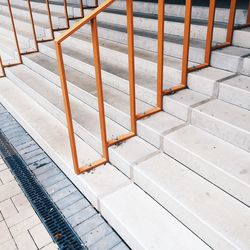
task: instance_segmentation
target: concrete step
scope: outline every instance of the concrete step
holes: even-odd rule
[[[159,14],[158,13],[158,4],[156,3],[145,1],[135,1],[133,5],[134,5],[134,12],[139,13],[155,15]],[[172,4],[166,3],[165,6],[165,12],[167,16],[180,17],[184,18],[185,14],[185,8],[184,4]],[[193,11],[192,15],[194,19],[207,20],[208,18],[208,9],[206,4],[205,2],[203,6],[193,6]],[[218,7],[216,10],[215,16],[215,20],[218,22],[222,22],[227,23],[228,21],[228,8]],[[242,23],[246,23],[245,22],[247,15],[247,10],[239,8],[236,13],[236,24]],[[126,2],[122,0],[113,3],[109,8],[109,9],[114,10],[125,10],[126,8]],[[99,3],[105,2],[104,1],[104,0],[100,0]]]
[[[212,53],[211,61],[211,65],[214,67],[245,75],[250,76],[249,66],[250,62],[249,56],[250,54],[250,49],[233,46],[232,46],[219,50],[217,50]]]
[[[250,120],[250,113],[249,111],[236,106],[232,105],[220,100],[213,100],[208,102],[193,109],[191,119],[191,124],[204,130],[224,140],[229,142],[234,145],[247,151],[250,152],[250,126],[249,128]]]
[[[234,31],[233,40],[233,44],[236,46],[247,48],[250,48],[249,42],[248,42],[250,39],[250,27],[247,27],[247,28],[236,30]]]
[[[139,13],[134,13],[134,26],[136,29],[148,31],[153,31],[157,32],[158,28],[158,16]],[[98,16],[98,21],[104,23],[113,25],[115,24],[122,25],[126,25],[127,21],[126,12],[121,10],[117,10],[113,11],[108,10],[108,11],[100,13]],[[165,34],[167,34],[179,36],[183,36],[184,32],[184,19],[177,17],[171,17],[165,16]],[[195,39],[206,40],[207,32],[207,22],[202,20],[193,20],[192,23],[191,37]],[[226,38],[226,25],[222,23],[216,23],[214,31],[214,41],[219,42],[224,42]],[[85,13],[90,14],[92,10],[86,10]]]
[[[19,66],[6,69],[6,75],[35,100],[41,105],[49,112],[53,114],[58,120],[66,125],[63,102],[62,96],[60,88],[59,88],[23,65],[19,65]],[[84,104],[79,100],[71,96],[71,101],[72,115],[75,122],[75,127],[76,133],[80,135],[89,145],[99,152],[101,152],[101,138],[99,124],[99,117],[97,111]],[[109,119],[106,119],[107,127],[107,135],[109,139],[114,139],[118,136],[127,132],[127,130],[113,122]]]
[[[224,101],[235,105],[245,109],[250,110],[250,77],[242,75],[236,75],[236,76],[227,80],[223,81],[219,83],[219,89],[218,98]]]
[[[153,117],[138,121],[138,135],[156,147],[160,149],[160,142],[163,134],[165,134],[184,125],[184,122],[164,112],[161,112]],[[126,128],[130,130],[129,103],[129,96],[126,94],[103,83],[106,116]],[[66,66],[67,75],[69,91],[72,95],[93,108],[98,110],[97,104],[95,80],[87,75],[80,72],[70,67]],[[23,59],[25,65],[52,82],[56,85],[60,87],[60,80],[57,71],[55,60],[42,54],[25,56]],[[137,99],[136,104],[138,113],[142,113],[152,107]]]
[[[246,228],[249,220],[250,212],[249,208],[233,198],[224,192],[192,172],[163,153],[160,153],[137,165],[133,169],[133,176],[135,183],[144,189],[148,193],[157,200],[169,211],[192,230],[193,232],[197,234],[214,249],[248,249],[250,245],[249,236]]]
[[[180,162],[192,170],[232,195],[248,206],[250,205],[249,193],[250,183],[250,167],[249,163],[250,159],[250,154],[227,142],[202,130],[191,125],[189,125],[172,133],[165,136],[164,141],[164,152]]]
[[[115,168],[109,164],[102,166],[91,172],[78,176],[73,173],[70,151],[66,127],[65,127],[27,95],[25,94],[9,80],[5,78],[0,80],[0,98],[1,102],[15,117],[21,124],[42,147],[48,154],[59,166],[90,201],[102,214],[106,220],[110,223],[132,249],[149,249],[153,248],[160,249],[195,249],[210,249],[209,247],[144,192],[133,184]],[[79,153],[79,159],[82,164],[94,159],[99,155],[77,136],[77,142]],[[137,223],[139,219],[140,223]]]
[[[57,106],[59,105],[56,97],[57,95],[53,87],[48,88],[46,81],[43,80],[40,85],[41,78],[30,72],[23,65],[13,68],[7,70],[7,76],[17,83],[16,84],[39,103],[52,114],[58,119],[64,122],[58,115],[55,108],[52,108],[53,105]],[[118,146],[115,146],[110,149],[110,161],[128,176],[132,178],[133,174],[133,167],[137,164],[145,161],[145,159],[149,159],[157,153],[156,149],[142,141],[138,138],[134,138]],[[75,126],[77,134],[93,147],[96,147],[91,144],[91,138],[87,138],[84,132],[77,129],[78,126],[84,126],[85,130],[89,130],[91,134],[95,135],[97,132],[92,123],[97,123],[92,119],[95,119],[93,115],[90,117],[91,113],[86,114],[91,121],[92,127],[85,126],[87,125],[83,123],[84,118],[83,113],[85,110],[84,104],[81,104],[81,112],[80,114],[73,113],[74,120],[80,125]],[[80,109],[76,107],[78,106],[77,101],[71,98],[72,107],[78,110],[79,113]],[[193,225],[197,225],[193,222],[186,225],[192,230],[194,230]],[[209,245],[214,243],[208,238],[204,237],[203,239],[208,242]],[[161,197],[156,200],[162,204],[163,197]],[[225,238],[220,240],[227,246]],[[120,133],[125,131],[118,131],[118,128],[113,127],[116,131]],[[30,85],[28,90],[23,84]],[[129,150],[132,148],[136,148],[136,152]],[[78,115],[83,117],[83,120],[79,120]],[[40,99],[47,98],[47,102]],[[202,184],[203,182],[207,183],[206,180],[202,179]],[[195,175],[194,173],[189,171],[191,175]],[[240,211],[237,211],[237,215],[241,213]],[[212,235],[214,234],[214,230],[211,231]],[[182,166],[177,161],[176,164]],[[31,88],[35,90],[31,92]],[[48,97],[51,95],[53,98]],[[153,197],[156,198],[155,194]],[[137,185],[139,183],[136,181]],[[195,185],[196,189],[198,187]],[[165,207],[168,209],[170,207]],[[37,96],[37,92],[39,93]],[[51,104],[47,103],[50,102]]]
[[[236,52],[231,55],[231,51],[229,54],[227,49],[223,49],[222,51],[213,52],[212,66],[217,67],[221,69],[229,70],[233,72],[238,72],[239,66],[240,61],[242,56],[245,56],[250,53],[250,49],[245,49],[244,53],[240,52],[236,49]],[[99,36],[105,39],[110,39],[117,42],[127,43],[127,39],[126,28],[124,25],[112,24],[108,24],[104,22],[99,22]],[[146,49],[150,51],[156,52],[157,46],[157,36],[156,32],[139,29],[135,29],[135,45],[139,48]],[[168,34],[165,38],[165,54],[175,57],[180,58],[182,57],[182,36]],[[198,63],[202,63],[204,59],[204,41],[199,39],[191,38],[190,56],[190,60]],[[82,32],[86,33],[90,33],[89,27],[83,27]],[[229,66],[226,61],[224,64],[225,57],[233,62]],[[220,34],[223,32],[219,32]],[[232,49],[235,50],[235,48]]]
[[[188,119],[188,113],[190,108],[209,100],[211,97],[201,94],[197,93],[191,90],[187,90],[182,93],[177,93],[172,96],[164,96],[164,110],[170,114],[174,115],[182,120],[187,121]],[[141,61],[145,64],[142,64],[140,59],[138,57],[137,62],[140,66],[139,70],[137,67],[136,74],[137,84],[136,88],[137,92],[137,98],[151,105],[155,105],[156,97],[156,93],[154,89],[156,84],[156,72],[150,76],[150,71],[149,74],[145,75],[146,68],[150,66],[149,62]],[[103,80],[105,83],[126,93],[129,93],[128,88],[128,74],[123,72],[127,69],[125,68],[125,64],[121,65],[110,60],[108,61],[103,59],[102,70],[103,68]],[[93,63],[91,59],[86,57],[88,56],[84,52],[84,63],[82,63],[82,57],[79,52],[79,50],[73,50],[68,48],[68,45],[66,49],[64,46],[64,58],[65,64],[94,77],[95,72],[94,72]],[[46,54],[55,58],[55,52],[52,44],[46,44],[48,43],[40,45],[40,51]],[[179,108],[183,111],[178,112]],[[120,63],[123,62],[121,58]],[[153,71],[152,66],[151,67],[151,71]],[[142,69],[144,65],[145,69]],[[81,60],[79,63],[79,59]],[[108,55],[112,56],[111,54]]]
[[[249,54],[243,58],[243,63],[241,64],[243,64],[242,68],[240,72],[241,72],[241,74],[248,76],[250,76],[250,54]]]

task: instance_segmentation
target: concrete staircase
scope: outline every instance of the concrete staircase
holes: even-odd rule
[[[6,68],[7,78],[0,78],[0,101],[15,117],[62,169],[121,236],[132,249],[217,249],[221,250],[250,248],[250,108],[250,28],[234,32],[233,46],[213,52],[211,67],[190,74],[188,80],[188,88],[173,95],[164,97],[164,111],[138,122],[138,136],[110,149],[110,164],[99,167],[88,173],[76,176],[73,171],[64,110],[53,42],[39,43],[40,52],[23,56],[23,65]],[[87,26],[64,43],[63,50],[80,163],[89,164],[100,157],[101,145],[90,28]],[[114,138],[130,130],[129,115],[128,77],[127,61],[125,1],[117,1],[109,10],[101,14],[98,18],[107,128],[109,138]],[[135,18],[135,39],[137,112],[143,112],[154,105],[156,100],[157,40],[157,4],[144,2],[134,2]],[[164,75],[165,89],[180,82],[184,6],[166,5],[165,55],[164,60]],[[204,7],[194,7],[190,56],[190,66],[195,65],[203,60],[204,42],[208,9]],[[10,38],[12,34],[5,1],[1,0],[0,11],[0,52],[5,63],[16,58],[15,47]],[[34,47],[25,1],[13,1],[13,11],[18,29],[18,36],[23,51]],[[49,37],[49,28],[46,13],[42,4],[32,2],[33,12],[38,38]],[[214,33],[214,44],[224,42],[228,10],[221,8],[216,13],[216,27]],[[61,6],[51,4],[54,27],[65,25]],[[239,9],[236,16],[236,24],[243,23],[247,12]],[[78,14],[79,10],[74,7],[69,7],[69,13]]]

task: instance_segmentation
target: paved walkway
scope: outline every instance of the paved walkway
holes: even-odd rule
[[[3,161],[0,156],[0,250],[12,250],[16,249],[25,250],[35,250],[39,249],[48,250],[58,249],[56,244],[53,243],[52,239],[44,226],[38,217],[34,210],[25,196],[19,186],[12,174]]]
[[[60,211],[68,223],[73,229],[85,246],[90,250],[127,250],[129,249],[120,237],[89,202],[60,169],[48,156],[36,142],[29,135],[11,115],[0,103],[0,130],[4,133],[6,137],[22,158],[34,176]],[[0,250],[13,249],[16,248],[3,248],[1,244],[8,242],[10,244],[15,244],[15,238],[12,234],[12,228],[19,224],[18,218],[23,223],[19,227],[23,228],[27,241],[21,249],[18,245],[18,249],[32,250],[33,248],[28,246],[30,244],[40,249],[45,246],[49,249],[54,249],[51,243],[52,239],[44,236],[44,240],[40,239],[40,244],[36,243],[38,237],[34,236],[39,227],[42,227],[41,222],[22,193],[13,177],[1,159],[0,178],[0,202],[6,202],[6,207],[9,203],[13,209],[8,208],[4,210],[0,204],[0,219],[1,223],[0,232]],[[22,211],[23,215],[17,216],[17,222],[14,218],[15,213],[21,213],[19,207],[26,210]],[[47,234],[38,232],[43,236]],[[6,236],[2,237],[3,231]],[[14,222],[8,224],[9,220]]]

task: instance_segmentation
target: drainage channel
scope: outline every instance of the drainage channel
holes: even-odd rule
[[[34,177],[22,159],[7,139],[4,134],[0,131],[0,152],[6,164],[9,168],[15,177],[22,189],[28,199],[36,212],[52,237],[59,247],[61,249],[72,249],[76,250],[81,249],[87,249],[66,221],[58,209],[51,200],[43,188],[39,184]]]

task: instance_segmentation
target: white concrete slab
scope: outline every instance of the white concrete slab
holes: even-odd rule
[[[250,204],[249,194],[250,182],[250,154],[206,132],[192,126],[187,126],[165,136],[164,145],[164,152],[176,159],[183,164],[205,178],[243,202],[249,206]]]
[[[213,100],[193,109],[191,120],[192,124],[202,129],[243,149],[250,152],[250,113],[246,110],[224,102],[219,100]]]
[[[128,242],[132,249],[155,249],[159,250],[172,249],[198,249],[210,249],[207,245],[197,238],[194,234],[181,224],[162,207],[151,199],[141,190],[133,184],[132,184],[123,188],[111,195],[102,199],[101,200],[101,212],[108,218],[110,218],[110,222],[113,227],[119,229],[123,238]]]

